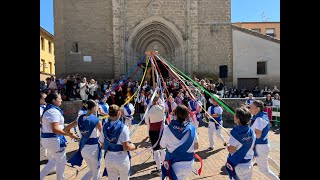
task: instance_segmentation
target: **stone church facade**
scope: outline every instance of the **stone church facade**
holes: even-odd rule
[[[219,74],[219,66],[228,65],[228,78],[223,80],[232,82],[232,71],[233,67],[232,52],[231,8],[229,0],[93,0],[54,0],[54,7],[55,54],[56,62],[56,72],[57,76],[77,73],[82,74],[94,74],[94,78],[118,79],[139,62],[146,51],[151,50],[157,50],[161,56],[188,75],[198,77],[217,78]],[[142,69],[134,79],[139,80],[142,74]]]

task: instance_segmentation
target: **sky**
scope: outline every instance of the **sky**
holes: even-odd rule
[[[252,22],[271,21],[275,21],[280,22],[280,0],[231,0],[231,22]],[[49,32],[54,35],[54,31],[53,6],[53,0],[40,0],[40,26],[47,30]]]

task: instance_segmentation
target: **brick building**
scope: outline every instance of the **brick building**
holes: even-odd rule
[[[280,40],[280,22],[236,22],[232,24],[243,28],[244,28],[252,30],[260,33],[266,35],[268,35],[275,38]]]
[[[140,60],[145,51],[152,50],[157,50],[163,57],[185,73],[192,76],[217,78],[219,74],[219,66],[227,65],[228,78],[224,81],[232,82],[233,63],[232,36],[230,10],[230,0],[212,0],[208,1],[192,0],[116,0],[109,1],[103,0],[83,0],[79,1],[71,0],[69,1],[54,1],[54,21],[55,43],[56,71],[57,75],[73,73],[94,73],[95,78],[114,78],[118,79]],[[142,70],[136,78],[138,81],[142,74]]]

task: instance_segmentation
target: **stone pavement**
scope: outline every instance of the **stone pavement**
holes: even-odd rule
[[[223,144],[214,135],[215,146],[212,151],[205,150],[209,147],[208,132],[206,124],[201,122],[198,130],[199,132],[199,149],[196,153],[203,159],[203,168],[200,176],[193,174],[188,179],[215,179],[220,180],[225,179],[229,179],[226,171],[223,167],[226,161],[228,153]],[[149,179],[158,180],[162,178],[150,174],[150,170],[155,169],[155,163],[150,151],[149,151],[135,157],[134,158],[135,153],[132,153],[132,175],[130,179],[135,180]],[[271,151],[269,155],[276,163],[280,164],[280,130],[270,130],[269,135],[269,140],[271,147]],[[131,141],[135,144],[141,145],[136,152],[140,152],[151,145],[145,137],[147,136],[146,125],[142,124],[132,136]],[[66,164],[65,174],[66,180],[71,179],[80,179],[88,170],[85,160],[81,167],[72,168]],[[78,143],[72,141],[67,137],[69,143],[67,149],[67,158],[71,157],[78,147]],[[253,179],[258,180],[269,179],[261,173],[256,165],[253,169]],[[40,154],[40,171],[47,162],[47,158],[43,157],[42,151]],[[46,176],[45,180],[55,180],[57,175],[54,174]],[[222,133],[226,140],[230,140],[228,134],[222,130]],[[101,166],[101,175],[105,166],[104,159],[102,159]],[[199,162],[195,161],[194,169],[199,167]],[[279,173],[272,167],[269,168],[276,174]],[[232,128],[226,128],[229,133]],[[105,176],[100,179],[107,179]],[[132,125],[131,130],[134,129]],[[78,175],[76,173],[78,169]]]

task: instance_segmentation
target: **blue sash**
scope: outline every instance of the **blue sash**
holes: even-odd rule
[[[191,99],[189,102],[190,108],[191,106],[191,111],[196,111],[197,109],[196,108],[196,104],[197,106],[196,102]],[[202,117],[200,112],[198,112],[195,114],[196,116],[197,121],[202,121]]]
[[[66,138],[62,135],[58,135],[53,133],[43,133],[42,131],[41,136],[41,138],[51,138],[56,137],[54,138],[59,138],[60,142],[60,148],[66,147],[67,146],[67,142]],[[60,152],[61,152],[65,149],[60,149],[59,153]]]
[[[101,101],[100,100],[98,104],[101,105],[102,108],[105,113],[108,114],[109,105],[106,103],[105,104]],[[106,120],[106,118],[102,119],[102,126],[105,124]],[[98,113],[98,117],[103,115],[99,114]]]
[[[116,120],[112,126],[111,127],[111,122],[110,120],[103,126],[104,142],[104,148],[105,152],[104,153],[104,158],[105,156],[107,151],[117,152],[122,151],[123,151],[123,147],[121,143],[121,145],[117,144],[119,138],[125,124],[119,120]],[[108,174],[106,168],[105,168],[102,176],[108,176]],[[130,166],[131,164],[131,156],[128,150],[128,153],[130,161]],[[128,173],[131,174],[131,167]]]
[[[46,106],[44,105],[40,105],[40,109],[41,108],[44,110]]]
[[[46,106],[44,105],[40,105],[40,107],[43,111],[44,112],[44,110]],[[42,124],[40,122],[40,130],[42,128]],[[43,113],[42,113],[42,114],[43,114]]]
[[[108,114],[109,105],[106,103],[104,105],[104,103],[100,101],[98,104],[101,105],[102,108],[105,113]],[[100,114],[99,113],[99,115],[100,115]]]
[[[215,118],[215,119],[220,125],[217,124],[216,124],[214,120],[210,118],[209,121],[214,122],[215,123],[215,127],[217,131],[219,128],[219,127],[221,124],[222,118],[222,114],[220,114],[218,118]],[[210,115],[213,114],[215,114],[214,108],[218,106],[219,105],[216,106],[212,105],[210,111],[211,109]]]
[[[194,106],[196,106],[194,101],[192,99],[191,101],[190,99],[189,104],[191,108],[191,111],[196,111],[196,107]]]
[[[129,115],[126,115],[126,117],[130,118],[132,123],[132,124],[136,124],[136,122],[131,114],[132,113],[129,107],[129,104],[126,104],[124,107]]]
[[[146,101],[147,107],[149,105],[150,99],[148,97]]]
[[[87,109],[84,108],[83,106],[81,109],[80,109],[78,114],[82,115],[82,114],[86,114],[87,113]],[[74,126],[74,131],[75,133],[79,137],[76,126]],[[77,142],[77,140],[76,139],[74,139],[74,142]],[[80,112],[82,112],[80,113]]]
[[[170,111],[166,112],[165,113],[166,116],[164,117],[168,118],[168,114],[172,113],[172,109],[171,104],[169,100],[167,100],[167,105],[169,110]]]
[[[259,113],[252,117],[250,125],[251,126],[253,125],[256,119],[257,118],[259,117],[263,119],[263,120],[268,122],[267,126],[262,130],[262,134],[261,137],[256,139],[255,144],[268,144],[268,138],[264,139],[266,140],[263,139],[267,136],[270,129],[270,125],[268,116],[266,112],[259,112]]]
[[[99,119],[92,114],[85,120],[84,119],[85,113],[78,118],[78,125],[81,135],[81,139],[79,144],[79,148],[77,152],[66,162],[71,163],[71,167],[72,166],[76,165],[80,167],[82,164],[83,158],[81,154],[81,151],[85,144],[91,145],[94,144],[98,144],[99,151],[98,158],[97,156],[99,164],[100,162],[102,150],[101,152],[101,148],[98,142],[98,138],[90,138],[92,132],[98,123],[99,121]],[[99,166],[97,167],[100,167],[100,163]]]
[[[251,101],[254,101],[254,99],[247,99],[246,102],[249,106],[251,103]]]
[[[59,153],[60,151],[62,152],[65,148],[67,146],[67,142],[66,138],[62,135],[58,135],[53,133],[45,133],[41,132],[41,138],[47,138],[58,137],[60,141],[60,149]],[[52,104],[47,104],[47,105],[44,109],[43,113],[41,117],[42,118],[45,112],[50,109],[53,108],[57,109],[61,114],[63,117],[63,112],[61,108]]]
[[[235,180],[239,179],[238,178],[236,174],[235,167],[240,163],[246,163],[250,161],[252,159],[244,159],[245,156],[251,147],[254,139],[255,139],[255,134],[253,130],[249,126],[249,125],[244,126],[240,126],[236,125],[231,131],[230,134],[238,141],[242,144],[241,148],[236,151],[232,156],[229,152],[229,154],[227,159],[226,168],[228,172],[229,176],[230,179],[234,178]]]
[[[161,168],[162,172],[162,180],[164,180],[166,176],[168,176],[173,180],[178,180],[178,179],[172,167],[172,165],[176,162],[186,161],[190,161],[194,159],[194,153],[187,153],[187,151],[193,143],[195,135],[195,127],[188,123],[184,125],[180,124],[177,120],[173,120],[168,126],[169,129],[172,133],[177,139],[181,140],[188,131],[190,132],[190,136],[188,138],[185,143],[178,147],[171,153],[166,148],[166,153],[165,160]]]
[[[257,118],[259,117],[263,119],[263,120],[268,122],[267,126],[262,130],[262,132],[261,137],[256,139],[255,144],[255,145],[258,144],[268,144],[268,138],[265,137],[267,136],[270,129],[270,125],[268,116],[266,112],[259,112],[259,113],[252,117],[250,125],[251,126],[253,125],[256,119]],[[254,148],[254,156],[258,156],[256,150],[256,148]],[[266,138],[265,140],[263,139]]]

